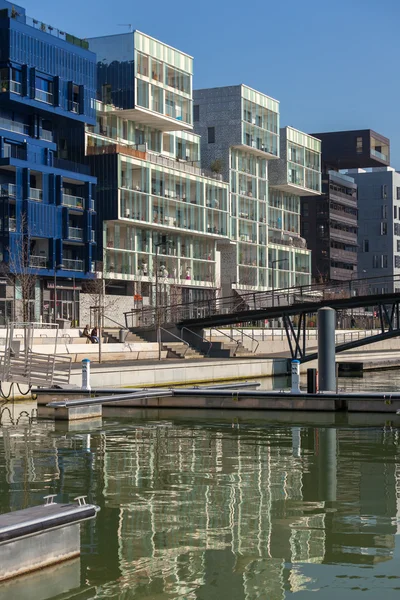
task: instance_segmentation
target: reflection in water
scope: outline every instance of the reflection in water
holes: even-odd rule
[[[130,419],[105,419],[102,429],[79,433],[60,431],[50,422],[29,423],[0,429],[0,512],[40,503],[43,495],[56,492],[64,502],[87,490],[89,499],[103,508],[95,521],[84,525],[81,588],[87,588],[86,597],[136,599],[257,599],[280,600],[295,592],[304,599],[313,591],[322,590],[326,599],[337,590],[345,599],[364,588],[363,598],[376,598],[377,589],[385,590],[386,598],[400,589],[395,558],[399,510],[397,487],[400,474],[397,430],[274,426],[265,418],[238,423],[235,413],[218,423],[205,410],[197,421],[190,421],[183,415],[172,420]]]

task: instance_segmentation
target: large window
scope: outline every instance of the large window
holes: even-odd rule
[[[215,143],[215,127],[208,127],[208,144]]]

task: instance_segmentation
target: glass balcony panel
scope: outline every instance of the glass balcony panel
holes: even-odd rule
[[[4,196],[11,197],[15,197],[16,195],[16,185],[14,184],[1,184],[0,187],[0,194],[3,198]]]
[[[70,259],[64,258],[62,262],[62,265],[63,269],[83,272],[84,270],[84,262],[83,260],[75,259]]]
[[[62,200],[62,204],[69,207],[83,209],[84,207],[84,198],[75,196],[68,194],[63,193]]]
[[[22,92],[22,84],[19,82],[10,80],[10,91],[17,94],[21,94]]]
[[[16,219],[11,217],[9,219],[9,231],[15,232],[16,230]]]
[[[47,268],[47,264],[48,258],[47,256],[39,256],[31,255],[29,258],[29,266],[33,268]]]
[[[69,239],[77,240],[82,241],[83,239],[83,230],[82,228],[72,227],[68,227],[68,235]]]
[[[42,189],[30,187],[29,194],[29,199],[32,200],[40,202],[42,201],[43,190]]]
[[[37,89],[36,87],[35,94],[35,99],[48,104],[53,104],[53,100],[54,98],[53,93],[45,91],[46,90]]]

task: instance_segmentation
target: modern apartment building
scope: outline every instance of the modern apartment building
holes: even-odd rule
[[[315,281],[347,281],[360,275],[357,267],[358,247],[357,237],[359,212],[357,202],[357,186],[351,176],[341,174],[340,170],[383,166],[389,165],[390,155],[390,143],[389,139],[371,130],[355,130],[312,134],[322,142],[322,194],[321,198],[309,197],[302,197],[301,221],[302,233],[312,251],[312,274]]]
[[[0,324],[11,318],[50,321],[60,318],[78,321],[79,293],[82,281],[91,277],[94,246],[94,188],[96,180],[90,174],[89,166],[81,163],[79,148],[84,148],[85,123],[95,124],[95,55],[89,51],[86,42],[27,16],[23,7],[0,0],[0,192],[1,196],[0,239],[3,278],[0,287]]]
[[[320,194],[320,142],[291,128],[279,129],[279,102],[244,85],[228,87],[196,90],[194,94],[194,129],[201,137],[202,163],[205,167],[220,171],[230,183],[231,240],[228,244],[220,244],[224,267],[221,281],[223,295],[228,295],[232,288],[239,292],[308,284],[310,280],[310,253],[300,235],[300,195],[305,194]]]
[[[160,284],[163,303],[179,303],[214,298],[220,283],[220,263],[216,245],[222,240],[229,245],[229,202],[228,185],[220,175],[200,169],[200,139],[192,130],[192,57],[137,31],[126,34],[90,39],[90,48],[98,54],[98,91],[103,100],[97,104],[97,123],[86,130],[88,161],[98,178],[99,248],[103,258],[103,269],[110,293],[129,297],[129,307],[155,303],[156,284]]]
[[[312,275],[315,282],[330,281],[346,281],[357,276],[357,251],[358,247],[357,236],[358,227],[357,216],[357,187],[352,178],[333,170],[322,173],[322,197],[303,197],[301,203],[301,235],[307,240],[307,244],[312,252]]]
[[[366,171],[362,169],[349,170],[348,174],[353,178],[358,187],[359,220],[358,251],[358,265],[360,277],[375,277],[388,276],[388,282],[378,285],[376,292],[385,291],[390,292],[399,291],[400,285],[389,281],[392,276],[400,276],[400,174],[390,167],[380,167]]]

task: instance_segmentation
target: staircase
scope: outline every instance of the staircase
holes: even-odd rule
[[[179,342],[169,342],[167,343],[163,342],[163,349],[166,349],[168,351],[167,358],[180,358],[189,359],[200,358],[204,358],[204,355],[197,350],[183,343]]]
[[[104,328],[103,331],[103,336],[105,339],[106,343],[120,343],[120,337],[119,337],[121,329],[119,328]],[[133,333],[128,332],[125,339],[125,342],[132,342],[130,343],[136,342],[140,343],[147,342],[145,338]]]
[[[238,344],[233,341],[221,341],[219,337],[218,341],[213,339],[213,347],[211,351],[210,356],[212,356],[218,352],[219,354],[222,350],[225,356],[234,357],[249,356],[253,355],[253,352],[244,347],[240,341]],[[215,350],[213,353],[213,348]]]

